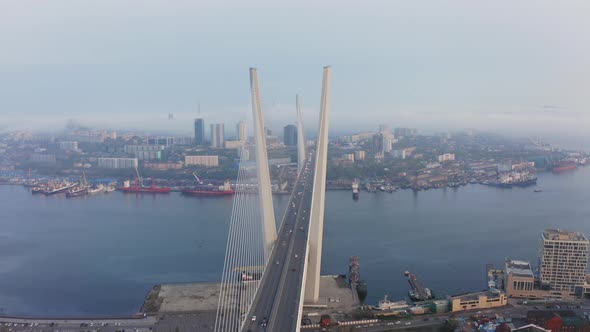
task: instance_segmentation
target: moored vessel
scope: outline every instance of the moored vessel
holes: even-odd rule
[[[379,303],[377,307],[372,306],[372,309],[377,310],[399,310],[406,309],[410,307],[406,301],[391,301],[389,300],[387,295],[385,295],[383,299],[379,301]]]
[[[166,194],[171,192],[171,187],[160,187],[156,186],[155,181],[152,179],[151,187],[143,186],[143,180],[139,174],[137,167],[136,170],[137,177],[135,179],[134,186],[130,186],[128,181],[125,181],[123,187],[118,188],[125,193],[139,193],[162,194]]]
[[[192,196],[218,196],[233,195],[235,192],[231,187],[228,180],[224,181],[223,185],[215,185],[211,183],[205,184],[203,180],[195,173],[193,171],[193,176],[196,178],[198,185],[192,188],[185,188],[181,190],[183,195]]]
[[[558,173],[564,172],[576,169],[577,168],[577,164],[573,161],[569,161],[565,160],[567,161],[561,161],[554,165],[553,169],[552,170],[553,172]]]
[[[118,188],[122,191],[126,193],[169,193],[171,192],[171,188],[167,187],[157,187],[153,182],[151,186],[152,187],[149,187],[139,186],[137,180],[134,186],[124,187]]]
[[[59,183],[52,186],[48,186],[44,191],[44,195],[49,196],[49,195],[53,195],[65,193],[71,188],[76,185],[73,183],[69,183],[65,182],[63,183]]]
[[[352,188],[353,200],[358,200],[359,198],[359,187],[360,183],[359,183],[358,179],[355,179],[352,183]]]
[[[70,188],[66,193],[66,197],[70,198],[73,197],[78,197],[88,195],[88,187],[81,185],[77,185],[77,186]]]
[[[88,188],[88,194],[96,194],[101,193],[106,191],[106,189],[104,185],[100,184],[99,185],[92,187]]]

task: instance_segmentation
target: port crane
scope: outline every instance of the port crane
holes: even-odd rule
[[[196,174],[197,173],[193,171],[192,174],[200,185],[204,184],[203,180]]]

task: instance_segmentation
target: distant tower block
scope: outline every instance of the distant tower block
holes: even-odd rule
[[[273,246],[277,236],[273,203],[272,198],[271,185],[268,162],[265,130],[261,106],[261,102],[257,70],[254,68],[250,68],[250,79],[255,142],[255,150],[259,191],[260,208],[262,217],[263,229],[263,239],[265,251],[265,263],[269,259]]]
[[[328,148],[328,137],[330,97],[331,67],[324,67],[322,89],[320,113],[320,121],[316,151],[316,159],[312,200],[310,222],[309,245],[309,257],[305,287],[305,302],[312,303],[317,303],[319,298],[320,276],[324,216],[326,180],[326,175]]]

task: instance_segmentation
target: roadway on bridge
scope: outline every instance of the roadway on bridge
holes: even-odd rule
[[[297,324],[298,312],[302,299],[300,295],[304,277],[303,273],[304,269],[308,238],[313,184],[314,167],[313,154],[309,153],[304,168],[297,181],[282,223],[265,272],[250,311],[244,324],[244,331],[295,331]],[[267,321],[268,326],[264,326],[263,321]]]

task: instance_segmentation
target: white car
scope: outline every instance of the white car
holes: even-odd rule
[[[256,315],[252,316],[252,321],[256,321],[256,316],[254,316]]]
[[[411,325],[411,322],[406,322],[405,325],[407,326]]]

